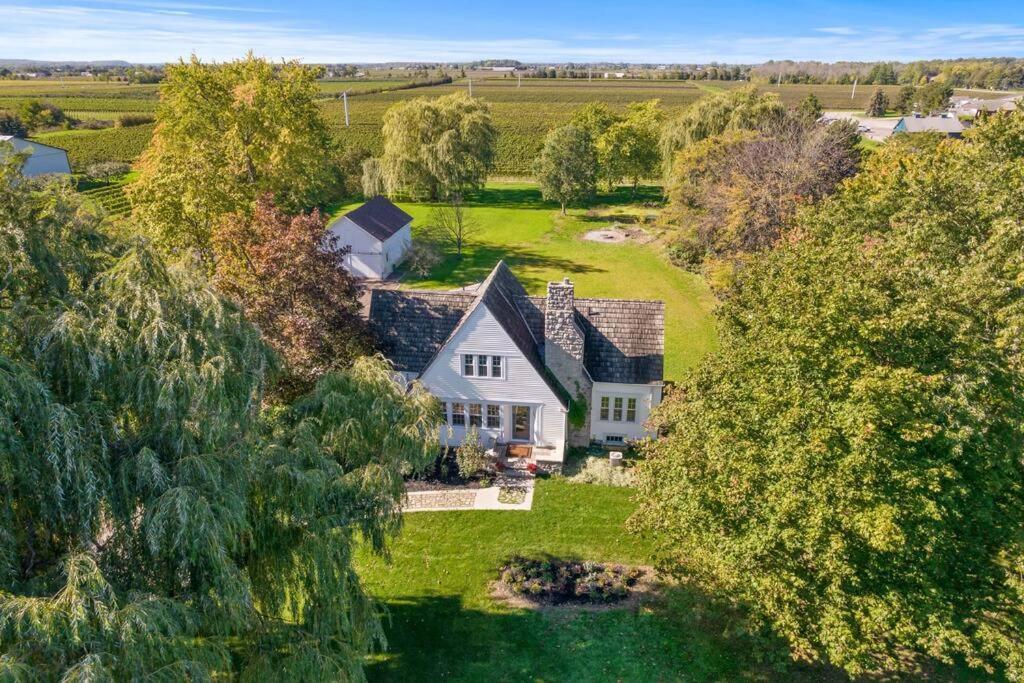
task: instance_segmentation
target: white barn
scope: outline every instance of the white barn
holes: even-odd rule
[[[391,274],[396,266],[403,261],[411,245],[411,227],[412,217],[383,196],[376,196],[358,208],[347,213],[331,224],[329,230],[338,237],[339,246],[349,248],[344,262],[346,269],[356,277],[371,279],[385,279]]]
[[[4,143],[11,145],[15,153],[28,153],[27,158],[22,167],[21,171],[23,176],[28,177],[57,174],[70,175],[71,171],[68,156],[65,150],[42,143],[8,135],[0,135],[0,147]]]

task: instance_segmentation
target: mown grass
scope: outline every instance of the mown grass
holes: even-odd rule
[[[568,276],[576,283],[576,296],[663,300],[666,305],[665,377],[676,381],[716,345],[712,311],[714,298],[700,278],[668,264],[657,245],[631,242],[610,244],[582,240],[583,233],[610,225],[612,216],[589,216],[587,210],[575,209],[563,218],[554,204],[543,201],[537,187],[526,184],[493,184],[467,198],[468,216],[479,225],[460,258],[449,248],[443,261],[424,279],[408,274],[404,282],[406,286],[441,289],[458,287],[482,281],[499,260],[504,259],[529,292],[543,295],[547,283]],[[649,214],[657,211],[641,204],[660,201],[660,188],[643,188],[635,199],[627,188],[598,198],[598,203],[622,212],[638,209]],[[414,217],[413,230],[414,239],[427,237],[433,205],[407,202],[399,204]],[[352,204],[335,208],[335,216],[357,206]]]
[[[388,651],[371,659],[366,672],[373,681],[647,681],[764,679],[774,672],[752,656],[752,642],[728,607],[692,588],[676,587],[638,607],[595,612],[561,610],[544,612],[507,607],[490,599],[489,587],[503,561],[514,553],[640,565],[650,565],[652,548],[647,540],[629,533],[623,525],[634,509],[630,489],[570,483],[558,478],[538,481],[531,512],[469,511],[406,514],[404,531],[393,546],[390,564],[362,550],[356,564],[368,591],[387,607]]]

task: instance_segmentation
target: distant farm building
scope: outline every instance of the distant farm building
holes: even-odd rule
[[[346,269],[356,277],[371,279],[386,279],[405,257],[411,245],[411,227],[412,217],[383,196],[376,196],[359,207],[347,213],[330,225],[329,230],[338,237],[339,245],[349,249],[344,261]]]
[[[919,133],[932,132],[941,133],[951,137],[960,137],[965,129],[960,120],[951,116],[928,116],[926,117],[904,117],[899,120],[894,128],[892,133]]]
[[[56,174],[71,175],[71,169],[67,153],[65,150],[38,142],[7,135],[0,135],[0,148],[6,143],[12,146],[15,153],[28,155],[21,169],[22,176],[31,177]]]

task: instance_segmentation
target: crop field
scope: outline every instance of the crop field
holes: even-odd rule
[[[90,164],[103,161],[111,161],[134,162],[142,153],[148,144],[156,124],[146,124],[138,126],[125,128],[108,128],[96,130],[82,130],[60,131],[34,136],[41,141],[67,150],[72,167],[77,171],[82,171]]]
[[[630,102],[659,98],[669,117],[705,95],[750,85],[734,81],[697,81],[542,79],[518,79],[510,77],[472,78],[473,94],[490,105],[499,134],[496,153],[495,175],[515,177],[527,176],[549,130],[564,124],[576,108],[588,102],[601,101],[620,112]],[[381,129],[383,114],[392,104],[417,97],[434,97],[470,88],[466,79],[452,84],[407,88],[417,80],[410,76],[393,78],[383,73],[366,80],[327,80],[319,82],[323,97],[319,105],[341,144],[361,146],[376,154],[382,150]],[[115,120],[123,112],[154,112],[158,103],[158,85],[134,85],[67,79],[63,81],[0,81],[0,109],[14,109],[28,98],[46,99],[81,119]],[[75,169],[102,160],[132,161],[139,156],[147,144],[154,126],[142,126],[134,128],[50,133],[38,136],[49,143],[67,148]],[[794,107],[810,93],[815,93],[825,109],[863,110],[876,86],[859,85],[854,93],[851,85],[760,84],[762,90],[778,93],[785,105]],[[349,91],[350,126],[346,129],[340,92]],[[882,86],[892,99],[900,86]]]

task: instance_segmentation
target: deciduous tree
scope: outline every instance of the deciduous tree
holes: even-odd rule
[[[284,369],[275,386],[278,397],[288,398],[310,390],[315,382],[328,371],[346,367],[369,348],[367,334],[360,314],[359,289],[353,278],[344,268],[345,250],[339,246],[337,236],[327,231],[320,211],[291,216],[277,208],[268,194],[258,200],[254,210],[228,215],[214,234],[213,248],[216,259],[214,283],[218,290],[240,303],[248,318],[258,326],[269,343],[284,359]]]
[[[16,163],[0,163],[0,492],[0,679],[107,680],[242,678],[248,680],[361,680],[364,655],[383,642],[380,621],[351,566],[357,534],[379,552],[400,523],[401,473],[429,461],[437,445],[436,402],[420,390],[408,395],[391,380],[391,368],[379,360],[361,359],[350,370],[325,376],[310,395],[278,417],[260,411],[263,386],[277,362],[258,331],[235,305],[221,298],[191,265],[169,265],[144,242],[115,243],[99,231],[99,220],[81,208],[65,185],[43,187],[17,176]]]
[[[711,136],[734,130],[755,129],[765,124],[783,119],[786,110],[774,94],[759,92],[754,86],[701,98],[677,117],[667,122],[663,129],[660,140],[661,154],[665,176],[669,174],[677,152],[689,145]]]
[[[445,202],[432,209],[427,229],[432,232],[437,241],[449,243],[455,248],[457,256],[461,257],[463,249],[479,228],[479,224],[469,212],[462,197],[458,195],[453,195]]]
[[[592,198],[595,192],[597,172],[597,154],[590,134],[587,130],[574,125],[569,125],[550,131],[546,137],[544,145],[535,165],[535,177],[545,199],[559,202],[562,214],[566,214],[566,206],[583,203]]]
[[[720,351],[707,359],[660,408],[656,423],[668,435],[645,446],[637,524],[658,534],[668,568],[726,591],[789,642],[795,658],[827,660],[854,675],[874,671],[913,671],[923,658],[964,662],[1020,680],[1024,675],[1024,600],[1021,570],[1024,560],[1024,456],[1020,416],[1024,410],[1024,376],[1019,338],[1024,315],[1020,274],[1024,268],[1024,197],[1019,151],[1024,148],[1024,115],[971,131],[966,140],[922,146],[898,140],[884,146],[835,197],[804,213],[788,239],[748,261],[733,294],[720,308]]]
[[[193,251],[208,259],[212,232],[223,215],[250,210],[257,197],[270,192],[277,204],[290,213],[310,209],[324,199],[333,182],[332,142],[316,101],[318,70],[292,62],[276,65],[250,54],[244,59],[222,64],[204,64],[196,58],[167,67],[153,140],[140,161],[140,178],[129,187],[137,217],[146,224],[161,246]]]
[[[663,115],[657,99],[644,102],[636,102],[628,104],[625,116],[606,129],[596,141],[596,146],[601,176],[613,186],[625,178],[630,181],[634,194],[641,179],[651,178],[657,175],[660,163],[659,136]]]
[[[483,102],[460,92],[435,99],[418,98],[394,105],[384,114],[383,129],[384,150],[380,160],[381,173],[388,193],[440,199],[482,186],[492,166],[494,157],[497,132],[492,122],[489,107]]]

